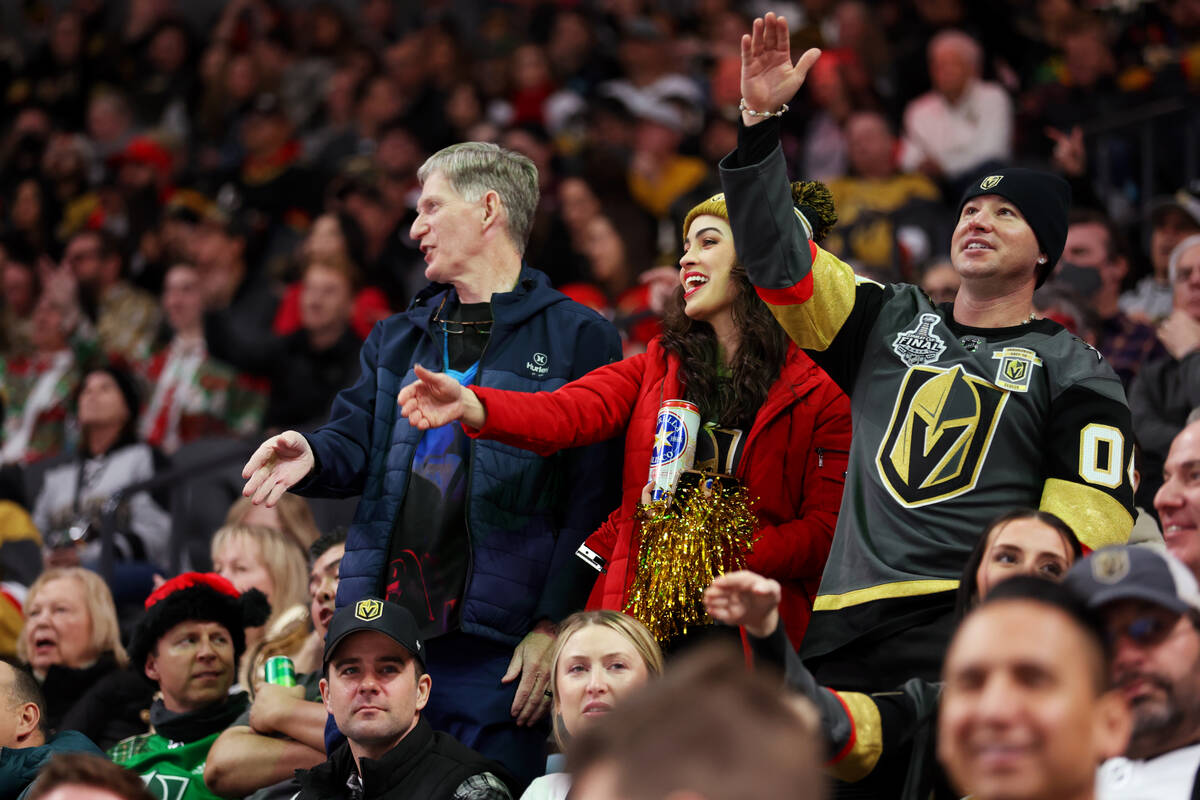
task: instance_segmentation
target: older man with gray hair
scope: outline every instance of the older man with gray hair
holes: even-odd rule
[[[929,74],[933,89],[910,102],[904,113],[903,145],[900,156],[901,168],[908,172],[920,170],[951,185],[950,197],[955,195],[964,187],[955,185],[957,181],[1008,159],[1012,153],[1013,109],[1010,97],[1000,84],[982,81],[983,51],[977,41],[962,31],[946,30],[933,37],[927,47]]]
[[[338,607],[377,594],[410,610],[427,644],[427,670],[442,689],[424,712],[433,726],[503,764],[525,782],[540,772],[545,731],[535,724],[545,714],[554,624],[583,600],[569,595],[568,566],[577,548],[616,505],[620,466],[609,443],[542,458],[495,442],[468,439],[457,423],[423,432],[409,425],[396,408],[397,393],[414,378],[414,365],[443,371],[461,382],[527,392],[550,391],[621,356],[618,334],[606,320],[551,288],[546,276],[522,263],[538,197],[537,169],[528,158],[488,143],[462,143],[433,154],[419,170],[422,190],[411,232],[424,256],[430,286],[418,294],[408,309],[377,324],[361,350],[362,377],[334,401],[329,422],[309,435],[289,430],[264,442],[245,466],[246,495],[271,507],[289,487],[302,494],[361,497],[340,570]]]
[[[1174,310],[1157,328],[1158,338],[1167,352],[1167,356],[1143,365],[1129,389],[1129,404],[1133,414],[1134,428],[1143,454],[1143,471],[1147,481],[1138,498],[1142,503],[1153,497],[1161,483],[1159,479],[1177,437],[1188,423],[1190,414],[1200,406],[1200,233],[1182,240],[1170,254],[1168,273],[1174,292]]]

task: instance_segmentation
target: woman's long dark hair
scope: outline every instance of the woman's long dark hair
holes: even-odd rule
[[[1071,527],[1057,516],[1048,512],[1029,508],[1015,508],[998,516],[989,523],[970,554],[964,567],[956,597],[956,614],[960,618],[979,602],[977,575],[993,534],[1008,523],[1017,520],[1028,519],[1043,523],[1057,531],[1068,545],[1073,554],[1073,562],[1083,558],[1082,545]]]
[[[777,379],[786,358],[789,339],[763,301],[759,299],[743,268],[735,262],[729,278],[736,289],[731,316],[741,339],[730,365],[731,376],[722,378],[723,364],[715,331],[709,323],[692,320],[684,312],[683,287],[677,289],[665,308],[661,343],[666,351],[677,356],[681,363],[679,374],[684,387],[684,398],[698,405],[702,421],[715,421],[724,426],[748,429],[765,400],[769,386]]]

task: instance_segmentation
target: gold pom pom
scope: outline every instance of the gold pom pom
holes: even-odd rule
[[[752,548],[758,523],[745,489],[735,479],[714,477],[711,486],[680,486],[672,502],[664,499],[640,507],[638,514],[641,534],[637,568],[625,610],[644,624],[660,643],[665,643],[695,627],[712,624],[702,602],[703,593],[715,577],[745,567],[746,555]]]

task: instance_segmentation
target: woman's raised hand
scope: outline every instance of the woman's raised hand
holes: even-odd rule
[[[781,587],[778,582],[746,569],[718,576],[704,593],[703,600],[707,611],[714,619],[725,624],[744,626],[749,634],[760,638],[766,638],[774,632],[779,622],[778,608],[781,598]]]
[[[803,84],[810,69],[820,56],[821,50],[814,48],[807,50],[793,66],[791,58],[788,27],[785,19],[769,11],[765,16],[754,20],[751,34],[743,35],[741,42],[741,93],[747,108],[759,112],[773,112],[779,110],[783,104],[789,102]],[[743,120],[748,127],[764,119],[743,113]]]
[[[402,414],[414,427],[423,430],[439,427],[460,420],[469,427],[480,428],[486,421],[486,411],[474,392],[458,383],[455,379],[445,374],[432,372],[419,365],[414,365],[417,380],[404,387],[399,394],[397,400]]]

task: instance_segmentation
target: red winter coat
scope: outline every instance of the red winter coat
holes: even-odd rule
[[[849,401],[828,376],[798,349],[790,345],[785,362],[749,432],[736,473],[752,498],[759,498],[755,508],[761,525],[747,567],[783,584],[782,617],[791,641],[799,646],[811,614],[811,603],[828,556],[842,494],[851,433]],[[621,504],[588,540],[586,545],[609,562],[591,594],[588,608],[624,609],[637,564],[638,529],[633,516],[647,480],[658,411],[663,400],[683,398],[678,359],[666,353],[656,338],[645,353],[599,368],[555,391],[509,397],[501,390],[472,387],[488,412],[484,428],[469,434],[498,440],[542,455],[606,439],[626,430],[626,441]]]

